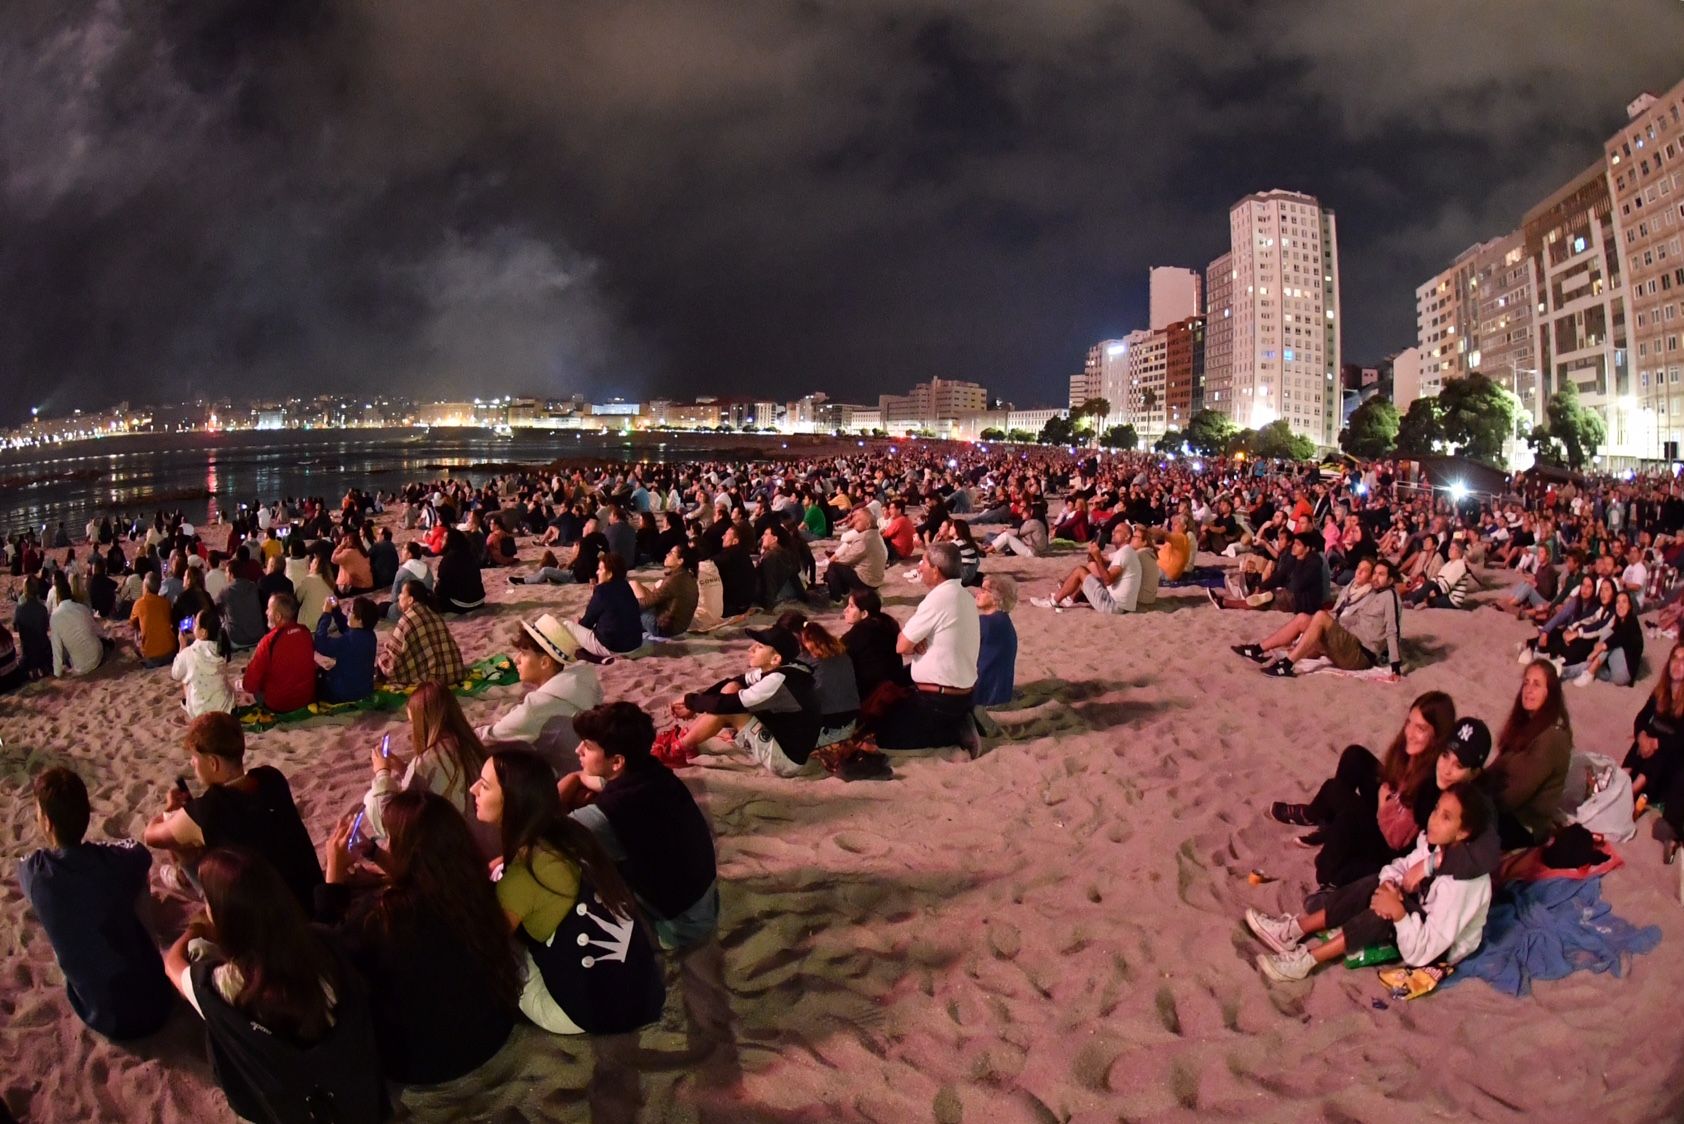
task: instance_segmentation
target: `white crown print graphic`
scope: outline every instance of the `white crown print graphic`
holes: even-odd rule
[[[601,917],[591,912],[582,900],[576,906],[576,912],[598,926],[609,939],[605,940],[592,939],[588,933],[582,932],[577,936],[577,943],[581,949],[594,947],[605,951],[602,956],[584,955],[581,959],[582,966],[589,969],[599,960],[626,962],[635,929],[635,921],[628,919],[622,919],[604,907],[607,918]]]

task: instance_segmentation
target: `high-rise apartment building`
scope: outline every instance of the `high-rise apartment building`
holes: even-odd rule
[[[1163,423],[1165,429],[1184,430],[1193,414],[1203,406],[1206,353],[1206,324],[1203,316],[1191,316],[1167,326],[1163,331],[1166,338],[1165,364],[1165,409]]]
[[[1097,360],[1098,382],[1098,394],[1093,396],[1104,398],[1110,407],[1109,413],[1096,421],[1101,428],[1124,422],[1129,389],[1128,344],[1126,339],[1103,340],[1090,349],[1090,357]]]
[[[1284,418],[1292,431],[1323,445],[1336,443],[1342,396],[1336,379],[1340,364],[1339,273],[1335,217],[1312,196],[1276,190],[1244,197],[1230,211],[1233,323],[1231,416],[1242,427],[1256,428]]]
[[[1127,388],[1122,402],[1121,423],[1133,425],[1141,436],[1154,438],[1164,432],[1166,409],[1167,331],[1146,329],[1133,332],[1125,339]]]
[[[1232,387],[1233,373],[1233,275],[1232,255],[1225,253],[1211,262],[1205,273],[1205,370],[1203,402],[1199,408],[1209,408],[1230,417],[1234,416]]]
[[[1088,350],[1082,373],[1070,376],[1068,401],[1070,410],[1077,409],[1090,399],[1103,396],[1103,371],[1104,343],[1092,345]]]
[[[1607,177],[1612,189],[1611,212],[1616,248],[1623,259],[1630,346],[1625,359],[1636,375],[1615,401],[1609,428],[1625,428],[1630,456],[1677,460],[1684,440],[1684,264],[1681,242],[1684,226],[1684,82],[1661,96],[1643,95],[1628,105],[1628,124],[1605,143]]]
[[[1634,377],[1628,362],[1625,299],[1606,163],[1600,159],[1527,213],[1523,222],[1525,248],[1537,288],[1533,316],[1539,375],[1537,409],[1546,409],[1549,397],[1571,380],[1584,404],[1601,412],[1608,428],[1608,456],[1630,456],[1633,433],[1629,408],[1634,402]]]
[[[1518,395],[1528,416],[1541,416],[1536,387],[1535,347],[1531,329],[1535,300],[1531,257],[1526,253],[1523,232],[1518,230],[1468,248],[1443,271],[1417,289],[1417,345],[1423,362],[1418,396],[1436,396],[1448,382],[1478,370]]]
[[[1149,328],[1160,329],[1199,314],[1202,310],[1202,278],[1197,270],[1179,267],[1154,266],[1149,269]]]

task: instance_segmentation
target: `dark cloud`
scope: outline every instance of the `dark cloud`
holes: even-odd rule
[[[13,389],[5,411],[182,394],[331,388],[626,393],[824,389],[860,399],[933,375],[974,378],[1021,402],[1056,402],[1088,342],[1139,324],[1148,264],[1201,264],[1224,248],[1227,205],[1251,189],[1311,190],[1340,212],[1348,356],[1371,359],[1413,340],[1413,288],[1467,245],[1513,226],[1524,209],[1592,161],[1635,92],[1676,82],[1684,7],[1673,0],[1348,4],[1327,0],[1241,5],[1192,0],[1132,5],[1085,0],[772,0],[461,4],[459,0],[100,0],[90,3],[11,0],[0,20],[0,368]]]

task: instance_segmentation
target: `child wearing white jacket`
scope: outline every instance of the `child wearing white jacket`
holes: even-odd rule
[[[1443,791],[1413,851],[1389,864],[1378,874],[1332,891],[1323,909],[1301,916],[1272,917],[1251,909],[1246,915],[1247,927],[1275,952],[1258,956],[1257,964],[1266,977],[1279,982],[1303,980],[1316,968],[1352,952],[1394,943],[1407,966],[1421,967],[1443,960],[1454,964],[1474,951],[1481,943],[1492,892],[1490,871],[1499,855],[1493,829],[1495,815],[1490,799],[1470,782],[1460,782]],[[1310,948],[1303,944],[1306,935],[1337,927],[1342,931],[1332,939]]]
[[[218,613],[206,608],[190,619],[193,625],[191,630],[180,634],[180,649],[171,666],[171,679],[184,684],[184,707],[190,719],[211,712],[231,713],[235,706],[235,695],[230,680]]]

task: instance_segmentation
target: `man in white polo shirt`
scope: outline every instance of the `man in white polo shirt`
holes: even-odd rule
[[[912,749],[960,744],[975,756],[981,747],[972,715],[972,698],[980,647],[980,623],[974,599],[961,583],[962,565],[957,547],[952,542],[931,543],[920,561],[917,576],[929,592],[903,628],[896,650],[911,659],[912,696],[892,708],[880,721],[875,731],[878,746],[885,749]]]

